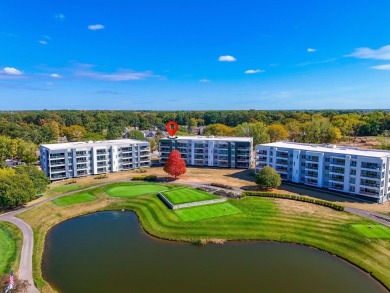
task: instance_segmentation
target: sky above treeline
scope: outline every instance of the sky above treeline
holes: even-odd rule
[[[43,109],[177,110],[250,109],[390,109],[390,0],[295,1],[285,0],[222,1],[198,0],[131,1],[117,0],[40,0],[2,0],[0,6],[0,110]]]

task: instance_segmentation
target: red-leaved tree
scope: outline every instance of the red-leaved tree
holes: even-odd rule
[[[186,165],[185,161],[181,158],[181,153],[177,150],[173,150],[170,154],[166,163],[163,169],[167,173],[175,177],[175,179],[179,176],[185,173],[186,173]]]

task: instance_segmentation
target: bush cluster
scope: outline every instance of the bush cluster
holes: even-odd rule
[[[148,171],[146,169],[142,168],[138,169],[134,169],[133,172],[136,173],[145,173]]]
[[[266,197],[281,198],[311,203],[324,206],[340,211],[344,211],[344,206],[339,205],[328,201],[316,199],[304,196],[295,195],[289,194],[283,194],[267,192],[263,192],[245,191],[246,192],[242,192],[243,196],[251,196]]]
[[[226,189],[228,189],[232,190],[233,188],[232,186],[219,183],[211,183],[210,186],[218,187]]]
[[[142,175],[140,176],[134,176],[132,179],[132,180],[137,181],[155,181],[157,180],[157,176],[155,175]]]
[[[109,177],[105,174],[100,174],[102,175],[97,175],[97,176],[93,178],[97,179],[102,179],[107,178]]]

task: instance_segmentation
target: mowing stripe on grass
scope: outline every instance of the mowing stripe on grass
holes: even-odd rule
[[[180,209],[175,211],[179,218],[185,222],[197,221],[199,220],[219,217],[241,213],[239,209],[230,204],[231,203],[224,203],[216,204],[200,206]]]
[[[357,230],[357,231],[363,235],[368,238],[377,239],[390,239],[390,228],[383,225],[378,225],[372,224],[374,225],[357,224],[353,224],[352,227]]]
[[[146,194],[152,193],[156,194],[161,191],[168,190],[169,188],[163,185],[155,184],[135,184],[137,185],[131,184],[133,185],[129,185],[115,186],[108,189],[106,191],[107,194],[113,197],[134,197]]]
[[[67,206],[75,204],[87,202],[95,200],[96,198],[95,196],[89,193],[85,192],[86,193],[80,193],[67,196],[59,198],[54,200],[53,203],[58,206]]]
[[[161,193],[173,204],[176,205],[186,203],[216,199],[221,198],[217,196],[204,191],[190,188],[179,188],[177,189],[176,189]]]

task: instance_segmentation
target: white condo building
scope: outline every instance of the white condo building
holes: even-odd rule
[[[285,142],[278,142],[274,143],[262,144],[256,146],[256,173],[265,166],[271,166],[280,174],[283,180],[294,182],[321,188],[326,188],[332,190],[349,194],[352,196],[376,202],[382,203],[390,199],[390,152],[388,151],[336,146],[334,145],[320,145]]]
[[[253,137],[225,137],[203,136],[181,136],[179,137],[161,139],[159,143],[160,155],[160,163],[162,164],[166,163],[169,155],[172,150],[179,150],[183,159],[185,160],[187,165],[216,167],[233,168],[242,168],[247,169],[251,166],[253,143]]]
[[[90,142],[78,142],[54,144],[42,144],[40,147],[40,158],[41,168],[52,181],[62,179],[120,171],[150,166],[150,142],[127,139],[100,141]]]

